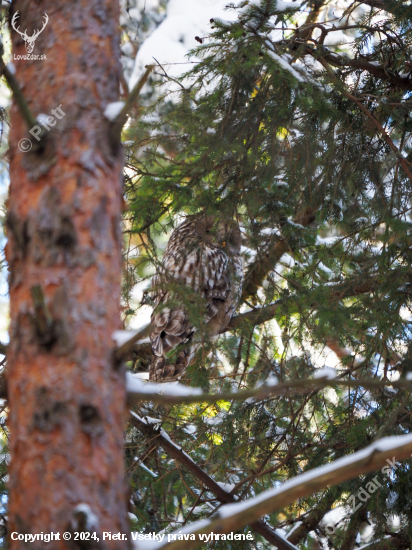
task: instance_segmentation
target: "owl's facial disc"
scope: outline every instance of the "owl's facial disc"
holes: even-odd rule
[[[216,234],[216,239],[221,246],[231,254],[239,254],[241,241],[240,236],[240,232],[236,222],[230,220],[225,222],[221,221],[219,223]]]
[[[210,216],[203,216],[198,219],[196,226],[196,232],[202,241],[210,245],[217,246],[226,250],[229,254],[236,255],[240,254],[241,237],[239,228],[236,222],[232,220],[224,220],[218,217]]]

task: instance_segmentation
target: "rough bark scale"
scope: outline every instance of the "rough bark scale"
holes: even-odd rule
[[[112,334],[120,326],[121,237],[120,233],[122,154],[109,138],[109,121],[102,115],[107,104],[118,100],[120,71],[119,57],[119,5],[115,0],[36,1],[17,0],[12,3],[12,14],[19,10],[18,25],[30,35],[42,26],[44,12],[50,20],[35,42],[34,54],[46,54],[47,60],[15,60],[16,75],[34,116],[48,115],[60,105],[65,114],[47,133],[44,149],[21,153],[18,141],[29,136],[16,104],[12,106],[10,145],[10,191],[7,224],[8,243],[6,253],[10,271],[11,337],[8,360],[8,381],[11,440],[9,532],[32,533],[67,532],[76,505],[87,503],[99,521],[99,531],[128,532],[128,525],[124,485],[123,436],[125,393],[123,373],[114,360]],[[26,55],[25,45],[20,35],[12,30],[13,54]],[[127,548],[130,543],[106,541],[102,548]],[[67,548],[66,542],[52,543],[52,548]],[[23,547],[24,543],[9,541],[12,549]]]

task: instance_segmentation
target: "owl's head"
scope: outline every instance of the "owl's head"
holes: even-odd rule
[[[201,214],[195,217],[196,232],[203,242],[210,245],[215,246],[224,250],[230,255],[239,255],[241,246],[241,233],[238,225],[236,221],[231,219],[225,219],[221,217]]]

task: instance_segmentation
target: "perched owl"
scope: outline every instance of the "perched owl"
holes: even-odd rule
[[[196,294],[204,299],[205,305],[204,321],[208,338],[213,339],[225,330],[234,313],[241,293],[243,274],[243,262],[240,255],[241,235],[238,225],[232,220],[223,221],[220,217],[202,215],[190,216],[172,233],[164,255],[162,264],[152,281],[153,295],[155,306],[151,319],[152,325],[151,342],[155,356],[150,369],[150,379],[154,381],[163,381],[173,379],[181,375],[201,343],[196,343],[195,333],[197,328],[191,324],[184,304],[179,305],[176,295],[171,288],[177,284],[191,289],[187,296]],[[170,364],[165,356],[170,350],[184,344],[174,364]]]

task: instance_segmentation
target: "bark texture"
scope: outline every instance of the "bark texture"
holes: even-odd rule
[[[122,195],[122,156],[120,146],[110,139],[110,124],[103,114],[105,107],[118,99],[120,74],[119,27],[119,6],[116,0],[42,0],[38,1],[14,0],[10,17],[19,12],[17,24],[31,36],[34,30],[41,29],[46,12],[49,22],[36,40],[33,54],[46,54],[47,60],[13,59],[17,79],[33,115],[51,115],[55,119],[39,149],[36,139],[29,134],[16,104],[12,106],[10,146],[10,191],[7,224],[8,243],[6,252],[10,274],[11,325],[8,363],[11,445],[9,530],[21,533],[62,532],[85,528],[85,517],[75,507],[86,503],[97,519],[88,526],[93,531],[128,532],[123,456],[123,429],[125,418],[125,398],[124,375],[114,356],[113,330],[120,329],[121,237],[120,222]],[[12,29],[13,55],[27,54],[22,37]],[[130,543],[101,540],[82,547],[127,548]],[[35,146],[28,152],[20,152],[18,142],[29,137]],[[25,547],[23,542],[9,541],[12,550]],[[67,548],[66,541],[50,543],[52,548]],[[60,106],[60,118],[52,112]]]

